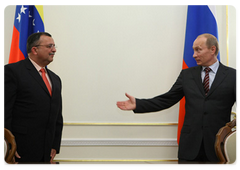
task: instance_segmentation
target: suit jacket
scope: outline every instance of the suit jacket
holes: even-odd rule
[[[236,100],[236,70],[232,68],[227,67],[220,63],[215,79],[207,96],[205,95],[201,77],[201,71],[202,67],[198,66],[183,70],[181,72],[175,83],[170,90],[166,93],[150,99],[137,99],[136,102],[137,108],[133,111],[136,113],[153,112],[162,110],[170,107],[176,104],[184,95],[186,100],[185,109],[186,110],[184,122],[180,138],[178,156],[180,159],[191,160],[195,159],[199,151],[202,141],[204,142],[205,150],[207,156],[210,161],[218,161],[214,148],[215,138],[217,133],[220,128],[230,121],[231,109]]]
[[[58,154],[60,150],[60,147],[63,123],[62,112],[61,85],[61,80],[57,75],[48,69],[46,69],[52,84],[52,97],[49,93],[45,84],[40,75],[29,59],[27,57],[26,59],[16,63],[5,65],[5,127],[11,131],[15,137],[17,147],[17,151],[22,158],[17,161],[29,162],[50,161],[50,155],[51,149],[56,149]]]

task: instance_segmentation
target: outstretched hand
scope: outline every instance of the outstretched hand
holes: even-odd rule
[[[117,104],[118,108],[120,108],[122,110],[134,110],[136,107],[136,99],[132,96],[128,95],[130,94],[125,93],[126,97],[130,98],[128,99],[130,100],[122,101],[118,101]]]

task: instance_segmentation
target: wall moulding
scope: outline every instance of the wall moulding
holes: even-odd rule
[[[66,147],[71,146],[157,146],[161,147],[165,146],[176,147],[178,146],[177,141],[177,139],[62,139],[61,147],[62,146]]]
[[[178,125],[178,123],[118,123],[113,122],[115,123],[110,123],[102,122],[104,123],[83,122],[64,122],[64,126],[167,126]]]

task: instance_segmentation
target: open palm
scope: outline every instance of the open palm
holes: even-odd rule
[[[117,104],[118,108],[120,108],[122,110],[134,110],[136,107],[136,99],[132,96],[131,96],[126,93],[125,94],[127,98],[128,96],[129,100],[123,101],[118,101]]]

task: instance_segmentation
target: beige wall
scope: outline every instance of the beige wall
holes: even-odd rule
[[[177,126],[168,123],[178,123],[178,104],[162,112],[140,115],[135,115],[131,112],[123,112],[116,107],[116,101],[126,99],[124,95],[125,92],[140,98],[148,98],[168,91],[178,76],[182,67],[183,52],[185,33],[187,6],[44,6],[44,13],[45,31],[51,33],[58,48],[53,62],[48,67],[61,77],[63,85],[62,93],[63,99],[63,109],[64,123],[81,123],[77,125],[65,125],[63,132],[63,144],[61,154],[55,159],[93,160],[125,159],[158,160],[165,159],[169,160],[177,158],[177,146],[176,142]],[[236,68],[236,12],[234,7],[228,6],[229,57],[227,59],[226,6],[217,6],[217,17],[221,58],[223,64]],[[4,13],[4,36],[4,64],[8,63],[8,57],[10,48],[15,6],[7,6]],[[136,125],[132,123],[147,123],[148,125]],[[131,123],[126,125],[123,123]],[[156,125],[152,123],[160,123]],[[167,123],[167,125],[160,124]]]

